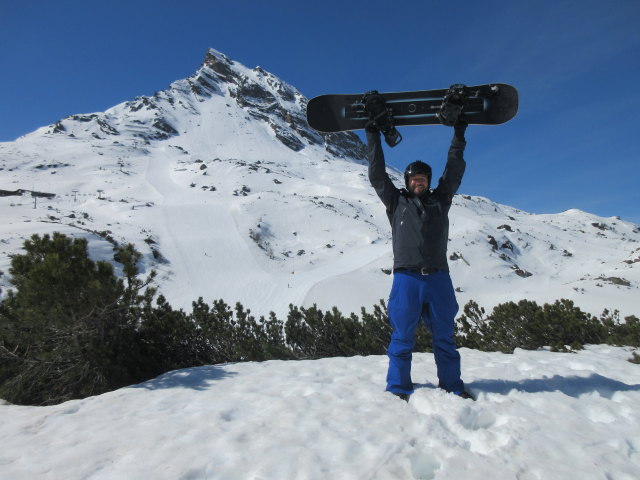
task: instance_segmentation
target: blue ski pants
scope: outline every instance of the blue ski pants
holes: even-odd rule
[[[433,348],[440,388],[450,392],[460,392],[464,390],[464,385],[461,379],[460,358],[454,339],[454,324],[458,306],[449,272],[440,270],[429,275],[424,275],[408,271],[395,272],[388,304],[388,311],[392,329],[391,341],[387,350],[389,361],[387,380],[387,390],[394,393],[412,394],[413,390],[411,371],[412,351],[416,341],[416,330],[422,318],[433,337]]]

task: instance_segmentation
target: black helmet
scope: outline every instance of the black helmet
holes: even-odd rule
[[[427,164],[423,162],[418,160],[409,164],[406,168],[404,173],[405,185],[406,188],[409,189],[409,178],[415,175],[420,174],[426,175],[428,180],[428,187],[431,183],[432,171],[431,167]]]

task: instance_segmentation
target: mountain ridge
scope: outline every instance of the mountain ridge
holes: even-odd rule
[[[307,127],[304,115],[307,100],[297,89],[260,67],[249,69],[211,48],[194,74],[153,95],[124,102],[102,112],[72,115],[11,142],[0,143],[0,189],[45,192],[56,197],[0,197],[3,213],[0,286],[9,288],[8,259],[31,234],[55,231],[88,237],[93,256],[110,260],[111,245],[95,232],[104,232],[118,243],[132,242],[143,253],[142,270],[157,269],[159,289],[175,307],[186,308],[201,295],[206,301],[221,298],[230,303],[240,301],[258,315],[285,315],[289,304],[329,308],[335,305],[347,313],[369,307],[389,294],[391,257],[390,231],[384,208],[368,183],[364,146],[355,133],[323,135]],[[623,314],[639,314],[634,298],[639,287],[640,227],[616,218],[604,218],[574,210],[554,215],[533,215],[478,196],[456,195],[451,213],[450,267],[461,305],[472,299],[487,307],[509,300],[527,298],[542,302],[568,297],[585,310],[598,314],[605,308],[619,308]],[[401,173],[388,168],[397,185],[401,183]]]

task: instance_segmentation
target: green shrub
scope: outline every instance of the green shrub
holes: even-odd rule
[[[617,311],[610,313],[606,310],[599,319],[582,311],[569,300],[563,299],[550,304],[538,305],[534,302],[523,300],[517,303],[510,302],[496,306],[489,316],[474,302],[469,302],[464,309],[464,313],[459,319],[456,331],[458,345],[486,351],[499,351],[510,353],[516,348],[533,349],[549,346],[556,351],[565,351],[581,349],[586,344],[607,343],[617,345],[628,345],[637,346],[640,339],[640,322],[635,316],[627,317],[625,323],[621,322]]]
[[[624,322],[621,321],[619,311],[615,310],[612,312],[608,310],[604,310],[600,317],[600,323],[603,325],[604,331],[602,342],[613,345],[640,346],[640,319],[633,315],[625,317]]]
[[[13,403],[49,404],[99,393],[131,383],[136,377],[129,367],[140,361],[139,351],[134,347],[136,318],[132,314],[130,303],[123,303],[123,299],[137,298],[139,283],[125,285],[123,281],[116,278],[109,262],[94,262],[88,258],[86,239],[72,239],[55,232],[52,237],[35,235],[24,243],[25,253],[12,256],[10,272],[15,290],[9,292],[0,309],[0,396]]]

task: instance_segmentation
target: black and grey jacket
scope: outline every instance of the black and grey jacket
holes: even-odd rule
[[[394,185],[386,172],[384,156],[379,133],[367,132],[369,169],[368,173],[370,182],[385,206],[392,230],[394,268],[423,269],[430,271],[436,269],[448,271],[447,248],[449,224],[448,213],[451,206],[453,197],[460,185],[466,166],[463,155],[466,144],[463,138],[454,137],[449,148],[447,163],[443,174],[438,183],[437,187],[419,198],[404,189],[399,189]]]

